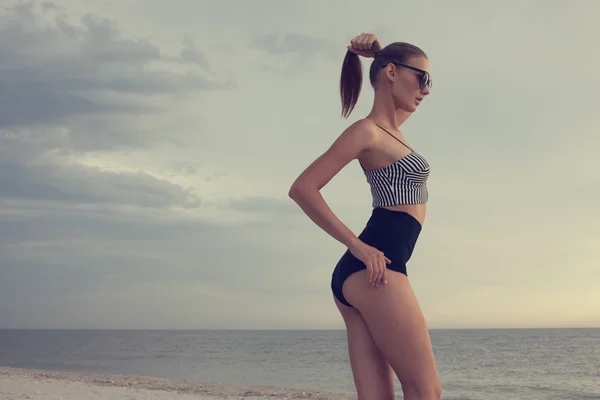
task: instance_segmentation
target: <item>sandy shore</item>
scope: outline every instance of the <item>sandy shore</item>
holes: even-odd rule
[[[139,400],[148,399],[183,400],[264,399],[350,400],[355,397],[330,393],[268,387],[253,387],[234,385],[193,382],[151,377],[119,375],[89,374],[21,369],[0,366],[0,400],[34,399],[41,400],[89,400],[103,399],[112,400]]]

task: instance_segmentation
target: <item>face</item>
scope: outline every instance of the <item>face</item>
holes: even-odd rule
[[[430,72],[429,60],[424,57],[412,57],[402,65],[388,64],[385,68],[385,73],[386,77],[391,84],[392,94],[397,109],[401,109],[408,112],[414,112],[425,97],[430,93],[431,83],[427,81],[427,77],[422,71]],[[428,77],[430,82],[431,76]],[[421,87],[423,83],[425,86]]]

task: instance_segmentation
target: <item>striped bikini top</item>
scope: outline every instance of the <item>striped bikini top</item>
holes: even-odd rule
[[[405,204],[417,204],[426,203],[428,199],[428,193],[426,184],[430,171],[430,166],[424,158],[413,150],[392,134],[377,124],[377,126],[401,143],[411,151],[408,155],[404,156],[392,164],[381,168],[367,170],[361,165],[367,180],[370,186],[373,200],[371,205],[374,207],[391,206]]]

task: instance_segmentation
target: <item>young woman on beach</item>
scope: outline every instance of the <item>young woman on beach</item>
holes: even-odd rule
[[[406,400],[440,400],[441,388],[426,322],[407,276],[406,264],[411,256],[425,219],[429,166],[425,158],[410,146],[398,128],[417,108],[430,91],[432,83],[427,55],[416,46],[401,42],[393,43],[382,49],[376,35],[364,33],[351,40],[342,67],[340,87],[342,100],[342,115],[347,118],[356,104],[362,83],[362,71],[359,56],[373,58],[369,73],[370,82],[374,90],[374,103],[369,114],[348,127],[319,158],[304,170],[291,186],[288,194],[316,224],[348,248],[333,271],[331,283],[335,303],[346,325],[350,363],[359,400],[375,400],[394,399],[393,375],[398,376]],[[337,218],[321,195],[320,190],[344,167],[354,159],[358,161],[371,188],[373,211],[364,229],[358,237]]]

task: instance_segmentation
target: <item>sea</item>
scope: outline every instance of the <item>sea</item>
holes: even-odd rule
[[[0,365],[11,367],[63,371],[151,376],[195,381],[292,388],[353,394],[354,387],[349,363],[345,331],[268,331],[102,330],[0,330]],[[463,400],[542,400],[575,400],[600,399],[600,329],[443,329],[430,331],[437,365],[443,387],[442,399]],[[396,379],[397,399],[402,399],[400,384]]]

